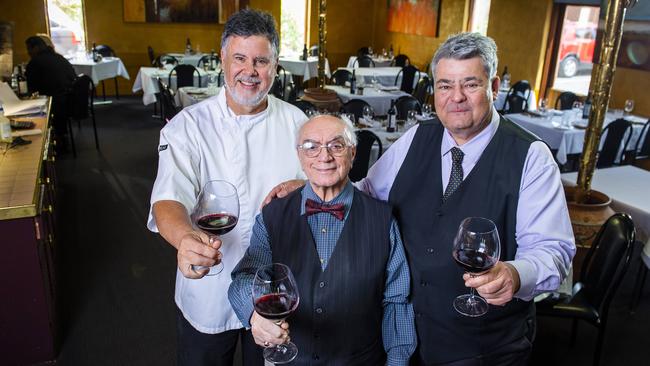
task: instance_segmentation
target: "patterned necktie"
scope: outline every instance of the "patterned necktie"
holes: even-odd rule
[[[343,220],[345,207],[343,203],[333,204],[326,204],[307,199],[305,204],[307,216],[322,212],[326,212],[332,215],[340,221]]]
[[[443,196],[443,202],[447,200],[455,191],[459,187],[463,180],[463,173],[462,162],[464,154],[460,148],[456,147],[452,147],[450,151],[452,155],[452,166],[449,181]]]

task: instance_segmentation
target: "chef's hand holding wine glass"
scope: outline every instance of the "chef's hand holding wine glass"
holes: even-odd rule
[[[238,221],[239,211],[239,202],[236,188],[228,182],[221,180],[214,180],[206,183],[202,189],[190,217],[196,231],[189,232],[180,242],[178,254],[179,268],[187,278],[199,278],[219,274],[223,269],[220,248],[222,244],[220,237],[233,230]]]

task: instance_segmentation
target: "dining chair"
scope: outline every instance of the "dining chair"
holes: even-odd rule
[[[602,146],[598,154],[596,166],[598,168],[610,167],[617,163],[621,164],[624,155],[632,135],[632,123],[622,118],[609,123],[601,132],[601,140],[603,140]]]
[[[73,135],[71,123],[73,121],[77,121],[78,126],[80,129],[80,121],[90,117],[92,120],[96,149],[99,150],[99,146],[94,107],[95,86],[91,78],[84,74],[80,74],[74,80],[67,100],[68,104],[68,131],[70,134],[73,156],[76,157],[76,148]]]
[[[554,109],[559,110],[569,110],[573,108],[574,102],[579,101],[579,97],[574,93],[569,91],[565,91],[560,94],[556,100],[554,105]]]
[[[401,76],[400,90],[410,94],[413,92],[413,87],[414,81],[417,75],[419,81],[421,73],[418,68],[412,65],[408,65],[403,67],[398,73],[395,78],[394,85],[396,86]]]
[[[360,58],[364,56],[369,56],[370,54],[369,47],[367,46],[363,46],[365,47],[360,47],[357,51],[357,58]]]
[[[359,57],[355,60],[353,64],[353,69],[356,65],[356,67],[364,68],[371,67],[375,68],[375,63],[369,55],[366,55]]]
[[[429,100],[432,94],[432,85],[431,81],[427,75],[421,77],[413,91],[412,95],[423,105],[429,102]]]
[[[178,59],[172,55],[164,54],[157,56],[155,63],[154,61],[154,66],[157,67],[163,67],[168,64],[174,65],[178,65],[179,63]]]
[[[180,110],[180,109],[176,104],[171,90],[168,85],[165,85],[160,78],[157,78],[157,82],[159,87],[159,91],[161,99],[161,119],[167,124]]]
[[[406,120],[407,118],[408,111],[415,110],[419,114],[421,114],[421,106],[419,101],[414,97],[409,95],[405,95],[398,98],[395,103],[395,107],[397,110],[397,120]]]
[[[290,103],[297,107],[301,110],[306,114],[311,110],[312,111],[316,111],[318,110],[316,106],[310,102],[309,101],[301,100],[295,100]]]
[[[309,56],[315,57],[319,56],[319,49],[318,45],[312,45],[309,49]]]
[[[103,57],[117,57],[115,52],[110,46],[106,45],[96,45],[95,50]],[[119,101],[119,95],[118,80],[117,76],[113,78],[115,86],[115,96]],[[104,80],[101,80],[102,87],[102,91],[103,99],[106,100]]]
[[[176,89],[187,86],[194,86],[194,74],[196,74],[198,79],[198,87],[201,87],[201,82],[200,73],[198,69],[192,65],[183,64],[179,64],[174,67],[170,72],[168,78],[168,86],[171,87],[172,83],[172,75],[176,73]]]
[[[610,304],[624,276],[629,264],[635,240],[635,228],[631,217],[625,213],[616,213],[609,218],[601,228],[595,238],[586,256],[581,270],[580,281],[575,284],[571,295],[567,297],[556,294],[536,304],[537,315],[558,317],[572,319],[571,345],[575,344],[578,320],[582,320],[596,327],[598,332],[592,365],[598,366],[600,361]]]
[[[522,113],[527,110],[527,100],[522,96],[518,94],[511,94],[506,97],[505,103],[506,107],[502,112],[503,114]]]
[[[375,143],[378,147],[378,153],[377,160],[381,157],[383,150],[382,144],[380,139],[374,132],[367,130],[357,130],[355,132],[357,136],[357,143],[355,159],[354,159],[352,167],[348,174],[349,179],[353,182],[356,182],[366,177],[369,167],[372,148]]]
[[[528,101],[532,92],[530,84],[527,80],[521,80],[512,85],[512,86],[508,91],[505,97],[504,107],[502,111],[504,113],[521,113],[529,108]],[[512,98],[512,102],[516,102],[517,104],[513,106],[510,106],[511,98],[509,98],[514,95],[519,98]]]
[[[390,66],[397,67],[404,67],[410,64],[410,60],[408,56],[404,54],[397,54],[391,62]]]
[[[343,69],[337,69],[332,75],[330,79],[331,83],[335,85],[341,86],[345,86],[345,83],[351,81],[352,77],[352,73],[350,71]]]
[[[372,107],[366,101],[359,99],[352,99],[342,105],[341,110],[346,113],[350,113],[354,115],[355,119],[356,120],[352,122],[357,122],[363,115],[363,110],[365,106]]]
[[[644,124],[636,144],[634,151],[634,160],[639,159],[646,159],[650,158],[650,119]]]
[[[147,52],[151,67],[152,66],[156,66],[155,64],[156,60],[153,48],[151,46],[147,46]]]

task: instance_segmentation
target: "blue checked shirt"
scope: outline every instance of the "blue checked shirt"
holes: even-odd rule
[[[399,230],[396,222],[393,218],[390,229],[391,250],[386,270],[386,283],[383,302],[384,311],[382,323],[382,335],[384,347],[387,353],[387,365],[408,365],[408,361],[417,345],[412,304],[407,300],[410,289],[410,274]],[[245,327],[249,328],[254,307],[251,295],[254,274],[257,268],[272,263],[272,256],[267,229],[264,224],[262,214],[258,214],[252,232],[251,243],[246,253],[232,273],[233,281],[229,289],[229,299],[237,315]],[[328,204],[344,203],[345,207],[345,216],[343,221],[339,221],[332,214],[322,212],[307,217],[321,262],[322,270],[326,268],[330,257],[333,252],[350,210],[354,192],[353,186],[348,182],[343,191]],[[301,216],[305,213],[305,203],[306,199],[322,202],[312,189],[310,184],[306,184],[302,191]]]

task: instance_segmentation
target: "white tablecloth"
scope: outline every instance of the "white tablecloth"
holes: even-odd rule
[[[195,104],[208,98],[217,95],[221,88],[210,89],[206,87],[182,87],[177,90],[175,96],[175,100],[177,104],[183,108]]]
[[[557,161],[562,164],[567,163],[567,154],[579,154],[582,152],[584,141],[585,130],[576,128],[564,129],[557,127],[557,122],[561,121],[561,116],[556,116],[557,119],[554,125],[551,117],[538,117],[527,114],[509,114],[504,116],[535,134],[549,145],[551,149],[557,150],[556,157]],[[628,145],[627,150],[633,150],[639,137],[642,127],[641,121],[646,121],[640,117],[634,116],[625,117],[636,124],[633,125],[633,134]],[[603,127],[622,116],[609,112],[606,116]],[[588,120],[585,119],[574,122],[577,124],[586,125]],[[601,139],[601,144],[604,140],[605,139]]]
[[[334,90],[344,103],[352,99],[360,99],[365,101],[373,108],[375,115],[386,115],[391,103],[391,100],[395,100],[400,97],[408,94],[399,90],[395,91],[379,91],[370,87],[364,88],[364,95],[350,94],[350,89],[347,87],[332,85],[324,86],[328,89]]]
[[[207,54],[199,53],[187,55],[183,53],[169,53],[167,54],[176,58],[180,64],[187,64],[195,66],[197,66],[200,59]]]
[[[70,60],[71,63],[77,74],[84,74],[90,76],[94,83],[98,84],[100,81],[120,76],[126,79],[131,79],[125,67],[120,58],[114,57],[104,57],[102,60],[96,63],[92,59],[82,58],[83,59],[77,58]]]
[[[591,186],[592,189],[605,193],[612,199],[611,208],[618,212],[625,212],[631,215],[637,231],[637,239],[645,243],[643,251],[645,257],[650,258],[650,194],[647,193],[650,186],[650,172],[630,165],[602,169],[597,169],[594,174]],[[561,175],[563,183],[570,185],[575,185],[577,178],[577,173],[566,173]]]
[[[371,57],[375,65],[375,67],[389,67],[392,61],[392,59],[390,58],[386,58],[377,56],[373,56]],[[346,67],[350,68],[354,67],[354,63],[357,59],[357,57],[355,56],[350,56],[349,60]],[[356,66],[358,67],[358,63]]]
[[[303,81],[306,81],[312,78],[318,77],[318,57],[309,56],[307,61],[301,60],[297,57],[287,57],[281,56],[279,59],[279,64],[284,67],[284,69],[294,75],[301,76],[303,77]],[[327,59],[325,61],[325,73],[327,77],[331,76],[329,63]]]
[[[388,86],[401,85],[402,75],[400,74],[396,84],[395,80],[402,68],[400,67],[376,67],[374,68],[370,67],[368,68],[355,68],[355,76],[359,85],[365,85],[367,86],[372,85],[373,76],[381,85]],[[415,87],[420,78],[426,76],[426,73],[420,71],[419,78],[417,73],[415,77],[414,76],[413,87]],[[352,73],[353,69],[345,67],[347,68],[338,68],[341,69],[346,70]]]
[[[143,91],[143,104],[148,105],[156,102],[156,95],[159,91],[158,85],[156,79],[161,78],[163,82],[167,84],[169,75],[171,68],[167,69],[161,69],[153,67],[141,67],[135,80],[132,90],[135,93],[141,90]],[[201,86],[207,86],[207,76],[211,74],[218,74],[220,70],[206,71],[198,69],[200,76]],[[176,90],[176,77],[175,74],[172,78],[170,87]],[[198,85],[198,78],[195,74],[194,79],[194,85]]]
[[[497,110],[503,110],[505,107],[506,100],[505,100],[508,90],[500,89],[498,93],[497,98],[494,103]],[[537,109],[536,95],[534,90],[531,90],[529,95],[528,102],[528,110],[533,111]]]

